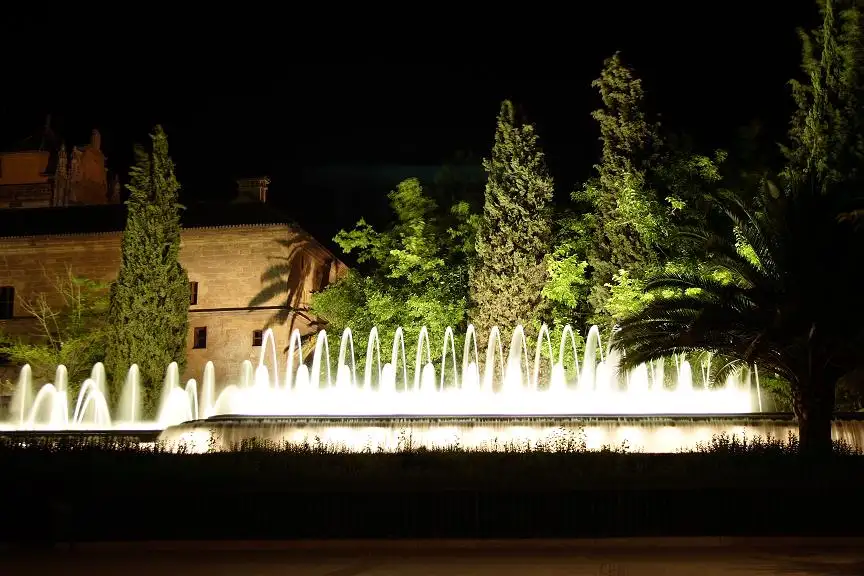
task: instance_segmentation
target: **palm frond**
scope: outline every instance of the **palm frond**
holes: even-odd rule
[[[645,283],[645,292],[652,292],[664,290],[678,290],[699,289],[708,297],[723,294],[736,287],[725,284],[706,276],[689,272],[668,274],[651,278]]]
[[[725,217],[702,230],[684,230],[686,237],[699,241],[707,267],[727,271],[732,279],[731,283],[693,274],[665,274],[648,280],[645,288],[656,296],[642,311],[621,322],[613,345],[622,351],[624,368],[680,352],[707,351],[725,358],[717,367],[716,377],[723,378],[732,371],[755,364],[794,383],[802,373],[836,374],[864,364],[864,346],[853,345],[864,341],[864,284],[857,269],[864,246],[864,234],[843,222],[852,220],[853,209],[862,210],[861,202],[851,202],[852,192],[841,201],[807,190],[794,193],[760,197],[752,202],[721,194],[716,203]],[[743,242],[756,258],[755,263],[739,248]],[[684,293],[668,298],[665,289]]]

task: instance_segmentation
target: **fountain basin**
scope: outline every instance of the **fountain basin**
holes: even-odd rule
[[[655,453],[672,453],[696,448],[698,444],[708,444],[715,436],[723,434],[740,439],[771,438],[785,441],[789,436],[797,437],[797,425],[792,415],[787,413],[760,413],[756,414],[655,415],[645,416],[621,415],[489,415],[427,416],[405,415],[336,417],[332,416],[256,416],[226,415],[188,422],[166,428],[158,438],[170,448],[194,452],[230,450],[245,441],[257,440],[285,444],[319,446],[352,452],[375,451],[393,451],[423,447],[431,449],[458,447],[462,449],[492,451],[533,448],[552,450],[575,449],[583,443],[588,450],[624,447],[628,450]],[[864,413],[837,414],[833,424],[833,438],[864,451]]]

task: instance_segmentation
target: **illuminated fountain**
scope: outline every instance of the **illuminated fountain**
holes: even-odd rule
[[[718,384],[710,381],[710,356],[700,360],[695,368],[683,354],[621,372],[618,353],[601,345],[598,327],[590,328],[580,355],[573,331],[567,326],[554,344],[545,325],[530,347],[521,326],[516,328],[507,343],[496,327],[490,332],[485,351],[481,355],[473,327],[469,326],[458,352],[453,330],[445,331],[438,365],[432,363],[432,341],[423,327],[409,357],[403,330],[398,328],[388,348],[373,328],[364,351],[355,351],[352,332],[346,329],[331,352],[331,335],[319,332],[311,358],[304,358],[299,331],[293,331],[282,371],[272,331],[265,332],[258,365],[244,361],[235,382],[217,388],[213,363],[207,363],[200,384],[193,379],[182,385],[176,363],[167,368],[157,419],[149,423],[140,418],[140,378],[136,365],[127,374],[114,419],[109,415],[104,368],[98,363],[73,402],[67,396],[66,368],[59,367],[53,383],[42,386],[34,395],[29,366],[21,370],[9,425],[13,430],[163,430],[160,438],[173,445],[185,444],[194,450],[228,448],[250,437],[290,443],[319,442],[354,450],[399,448],[409,442],[413,445],[500,448],[508,444],[537,443],[566,431],[580,433],[589,448],[626,443],[635,450],[670,451],[694,445],[722,432],[785,438],[798,430],[789,416],[758,416],[764,406],[757,374],[746,369]],[[859,422],[836,422],[834,435],[858,446],[864,446]]]
[[[522,327],[515,328],[508,348],[496,327],[492,330],[485,353],[480,357],[473,329],[470,325],[458,356],[452,329],[445,332],[438,367],[432,363],[432,347],[426,328],[420,331],[412,358],[407,354],[403,329],[395,332],[387,361],[376,328],[370,332],[362,369],[358,369],[351,330],[346,330],[339,340],[338,354],[331,354],[329,335],[320,331],[310,364],[302,356],[299,331],[292,334],[284,373],[280,379],[275,348],[271,332],[265,334],[260,361],[253,372],[251,363],[243,367],[239,384],[224,389],[212,406],[205,404],[205,414],[283,415],[300,416],[417,416],[494,415],[498,416],[582,414],[698,414],[751,413],[760,402],[747,372],[732,377],[721,387],[705,387],[705,380],[694,387],[690,362],[682,356],[648,365],[620,374],[617,354],[601,349],[598,328],[591,328],[580,360],[572,330],[565,329],[558,345],[554,346],[544,325],[531,354]]]
[[[183,389],[179,385],[179,370],[176,363],[172,363],[167,369],[158,419],[154,421],[142,420],[140,402],[140,376],[138,366],[132,365],[125,380],[117,409],[116,418],[112,418],[109,406],[105,370],[101,362],[93,366],[90,377],[83,382],[73,403],[69,396],[67,369],[61,364],[56,370],[54,382],[42,385],[34,395],[31,368],[27,364],[22,368],[11,404],[9,421],[3,429],[21,431],[57,431],[162,429],[170,425],[198,418],[196,382],[191,379]]]

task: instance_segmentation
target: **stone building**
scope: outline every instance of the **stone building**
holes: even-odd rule
[[[258,360],[263,332],[271,316],[290,305],[287,322],[274,327],[280,362],[284,362],[290,333],[296,327],[303,335],[314,330],[315,319],[306,312],[310,294],[339,278],[347,269],[329,250],[289,220],[266,205],[267,178],[241,181],[239,202],[193,205],[183,211],[180,260],[188,272],[191,287],[186,378],[200,378],[207,359],[215,362],[218,387],[236,380],[242,360]],[[21,301],[40,293],[51,294],[51,280],[70,271],[75,275],[101,281],[111,281],[120,269],[120,244],[126,216],[124,204],[97,206],[72,206],[0,211],[0,330],[19,335],[35,333],[34,320],[23,311]],[[278,279],[272,298],[253,307],[250,302],[268,283],[261,274],[277,261],[285,265],[284,274]]]
[[[101,149],[101,134],[93,129],[89,144],[68,149],[51,129],[50,122],[46,122],[44,129],[0,154],[0,208],[36,208],[81,205],[115,204],[120,202],[120,187],[117,178],[109,180],[105,156]]]

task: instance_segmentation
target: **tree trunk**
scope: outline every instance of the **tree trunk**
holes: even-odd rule
[[[798,383],[793,390],[794,409],[799,428],[799,449],[801,454],[812,455],[826,455],[831,453],[833,448],[832,437],[832,420],[835,402],[835,380],[826,375],[820,378]]]

